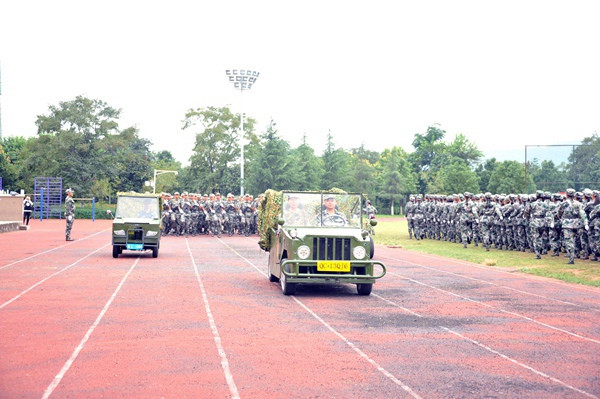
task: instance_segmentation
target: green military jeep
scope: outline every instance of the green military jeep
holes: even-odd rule
[[[383,263],[373,260],[374,244],[371,236],[363,227],[363,196],[359,194],[320,192],[299,192],[267,190],[259,208],[259,228],[261,235],[259,243],[262,249],[269,252],[268,272],[269,280],[273,282],[279,281],[284,295],[293,295],[298,284],[321,284],[344,283],[356,284],[359,295],[370,295],[374,281],[385,275],[386,269]],[[368,222],[373,226],[377,223],[374,219]]]
[[[158,255],[161,233],[161,213],[162,205],[160,196],[154,194],[118,193],[116,213],[113,222],[112,235],[113,257],[116,258],[125,250],[139,251],[152,250],[152,255],[155,259]]]

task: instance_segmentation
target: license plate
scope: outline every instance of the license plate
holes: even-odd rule
[[[350,261],[317,261],[317,270],[320,271],[346,272],[350,272],[351,268]]]
[[[135,243],[133,244],[127,244],[126,247],[129,250],[143,250],[143,244],[139,244]]]

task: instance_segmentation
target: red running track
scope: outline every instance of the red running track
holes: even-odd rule
[[[387,265],[389,274],[377,282],[370,297],[357,296],[355,286],[301,286],[294,297],[283,296],[278,285],[268,281],[266,274],[267,254],[258,248],[257,237],[163,237],[158,258],[129,252],[114,260],[111,255],[109,221],[76,221],[73,230],[74,242],[64,242],[64,221],[32,221],[31,230],[0,234],[0,398],[86,397],[245,398],[480,398],[484,397],[535,398],[600,398],[600,290],[392,248],[377,247],[375,256]]]

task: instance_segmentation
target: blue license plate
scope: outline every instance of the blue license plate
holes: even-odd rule
[[[143,244],[139,244],[135,243],[133,244],[127,244],[126,247],[129,250],[143,250]]]

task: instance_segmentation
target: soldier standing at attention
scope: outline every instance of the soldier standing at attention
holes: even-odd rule
[[[72,241],[74,240],[70,237],[73,224],[75,213],[75,204],[73,198],[73,190],[69,188],[66,191],[65,207],[66,229],[66,241]]]
[[[600,254],[600,194],[596,189],[593,192],[593,202],[592,202],[594,206],[590,212],[589,220],[590,230],[589,234],[590,238],[590,244],[593,256],[593,261],[598,261],[598,257]]]
[[[415,197],[412,195],[410,195],[409,200],[405,207],[405,215],[407,220],[409,237],[411,239],[413,238],[414,230],[414,220],[413,215],[414,217]]]
[[[575,190],[570,188],[566,192],[567,200],[561,204],[560,212],[562,228],[564,239],[564,246],[569,256],[569,260],[568,264],[574,264],[575,250],[575,235],[582,224],[584,225],[585,230],[589,230],[588,220],[584,211],[583,206],[580,202],[575,201]]]
[[[536,259],[541,259],[541,254],[543,250],[543,238],[548,221],[550,217],[550,210],[548,205],[544,200],[544,194],[540,189],[536,193],[536,201],[532,203],[530,210],[530,225],[533,231],[533,247],[536,255]]]

